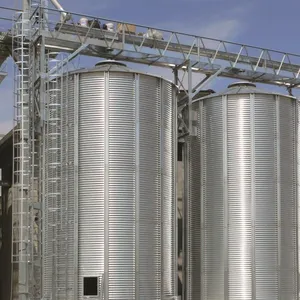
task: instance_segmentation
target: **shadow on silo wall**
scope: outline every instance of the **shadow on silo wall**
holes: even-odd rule
[[[3,210],[2,223],[1,221],[2,231],[2,246],[0,252],[0,270],[1,268],[0,277],[0,300],[7,300],[11,299],[11,280],[12,276],[11,271],[12,273],[11,266],[11,247],[12,243],[11,239],[12,235],[11,236],[12,228],[12,212],[11,207],[8,210],[6,209]],[[8,193],[3,194],[2,201],[8,198]]]
[[[12,181],[12,175],[13,147],[12,130],[0,140],[0,167],[2,170],[2,181],[7,185],[2,187],[2,197],[0,197],[1,208],[0,217],[0,227],[2,230],[2,245],[0,249],[0,300],[10,300],[12,287],[11,283],[12,273],[11,255],[12,245],[12,211],[9,194]]]

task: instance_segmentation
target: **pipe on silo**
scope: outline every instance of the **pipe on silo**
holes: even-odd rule
[[[51,0],[52,3],[55,7],[56,8],[60,11],[61,11],[61,22],[64,22],[70,19],[70,14],[67,13],[63,8],[60,3],[56,0]]]

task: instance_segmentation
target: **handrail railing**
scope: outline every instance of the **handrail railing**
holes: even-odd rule
[[[129,61],[172,68],[178,65],[185,66],[185,62],[192,61],[192,71],[208,74],[212,74],[222,67],[224,70],[220,76],[245,79],[253,81],[275,84],[293,86],[300,84],[300,55],[291,53],[226,41],[184,33],[115,20],[70,12],[71,20],[67,23],[60,23],[60,11],[55,9],[39,7],[31,16],[40,18],[37,36],[46,35],[46,44],[51,47],[61,47],[62,51],[74,52],[81,44],[89,43],[99,49],[86,51],[82,54]],[[90,22],[85,26],[79,25],[79,18],[86,18]],[[111,24],[109,30],[105,27],[107,23]],[[46,15],[43,16],[43,9]]]

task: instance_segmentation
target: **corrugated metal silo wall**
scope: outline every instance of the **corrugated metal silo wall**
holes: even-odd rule
[[[62,203],[67,202],[68,210],[66,214],[68,235],[68,242],[62,245],[66,251],[60,251],[57,257],[61,270],[67,273],[67,281],[59,276],[61,299],[65,299],[61,293],[67,293],[67,299],[83,299],[85,278],[96,278],[99,293],[107,293],[106,298],[113,299],[159,299],[176,294],[177,279],[176,258],[175,182],[176,146],[176,89],[172,83],[156,77],[128,72],[110,72],[85,72],[69,76],[67,89],[63,89],[63,101],[64,115],[62,119],[63,126],[62,166],[69,166],[62,168],[62,178],[64,182],[62,190]],[[44,291],[46,298],[51,296],[53,263],[45,257],[51,253],[51,238],[48,232],[45,236],[50,249],[45,252]],[[73,278],[78,267],[78,277]],[[64,292],[66,284],[69,291]]]
[[[297,126],[296,103],[295,99],[255,91],[251,94],[232,94],[208,98],[193,104],[194,113],[193,117],[196,136],[190,136],[186,149],[188,174],[189,178],[187,198],[187,258],[187,300],[240,299],[278,299],[293,300],[298,299],[298,252],[297,188],[296,175],[297,158],[296,154]]]

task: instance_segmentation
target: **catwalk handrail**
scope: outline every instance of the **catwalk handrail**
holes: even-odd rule
[[[290,53],[292,52],[286,52],[269,48],[264,48],[256,46],[246,44],[238,43],[230,41],[226,41],[222,39],[211,38],[203,36],[199,36],[197,35],[174,31],[167,29],[163,29],[158,27],[152,26],[141,25],[136,23],[131,22],[127,22],[114,19],[115,20],[102,17],[98,17],[96,16],[79,13],[69,11],[65,11],[73,16],[84,17],[94,19],[96,19],[109,22],[116,23],[131,25],[147,29],[151,29],[160,31],[172,34],[173,33],[174,33],[194,38],[195,37],[202,39],[205,39],[211,41],[219,42],[223,42],[227,44],[237,45],[239,46],[250,47],[254,49],[274,52],[285,55],[283,54],[299,57],[300,59],[300,54]],[[48,11],[52,11],[55,12],[60,13],[60,11],[56,9],[50,8],[48,8],[40,6],[36,8],[44,9]]]
[[[184,68],[190,60],[193,71],[208,74],[212,74],[222,67],[224,71],[219,76],[245,79],[253,81],[282,85],[283,84],[292,87],[300,85],[300,54],[297,54],[228,41],[169,30],[127,22],[66,11],[71,17],[70,24],[60,22],[60,11],[56,9],[37,6],[31,16],[33,20],[39,11],[39,18],[43,9],[47,16],[44,21],[47,25],[47,29],[43,31],[37,29],[40,35],[51,35],[47,42],[54,43],[56,39],[60,41],[60,46],[66,37],[73,38],[77,34],[77,43],[84,44],[88,37],[92,44],[96,38],[102,42],[97,45],[110,51],[99,51],[99,57],[110,58],[166,67],[173,68],[179,65]],[[84,17],[93,22],[112,23],[115,31],[107,31],[100,27],[96,29],[90,24],[86,29],[77,24],[78,19]],[[157,31],[162,35],[164,39],[146,36],[150,32]],[[72,46],[71,52],[78,48]],[[85,50],[85,55],[92,55]]]
[[[237,46],[241,48],[248,48],[255,49],[259,51],[269,52],[271,53],[278,54],[282,56],[286,55],[287,56],[296,57],[300,59],[300,55],[296,54],[272,49],[268,48],[264,48],[256,46],[228,41],[219,39],[202,36],[164,29],[158,27],[152,26],[141,25],[136,23],[120,21],[121,20],[116,20],[100,17],[78,13],[67,11],[65,11],[73,16],[84,17],[113,23],[117,23],[127,25],[132,25],[138,28],[143,28],[147,30],[150,29],[159,31],[163,33],[167,33],[191,38],[195,38],[209,42],[225,43],[227,45]],[[290,63],[282,64],[282,60],[274,60],[273,62],[278,64],[278,66],[282,65],[280,69],[284,70],[284,65],[289,65],[291,66],[294,64]],[[232,57],[226,58],[230,61],[233,56],[235,56],[235,58],[242,57],[247,57],[237,53],[231,53],[229,51],[225,53],[232,54]],[[206,51],[210,50],[221,53],[222,51],[215,49],[207,49],[204,44],[203,47],[199,47]],[[60,13],[60,11],[56,9],[48,8],[43,8],[51,12],[56,12]],[[300,66],[300,65],[295,65],[298,73]],[[260,57],[252,57],[258,60]],[[226,59],[225,57],[221,59]]]

